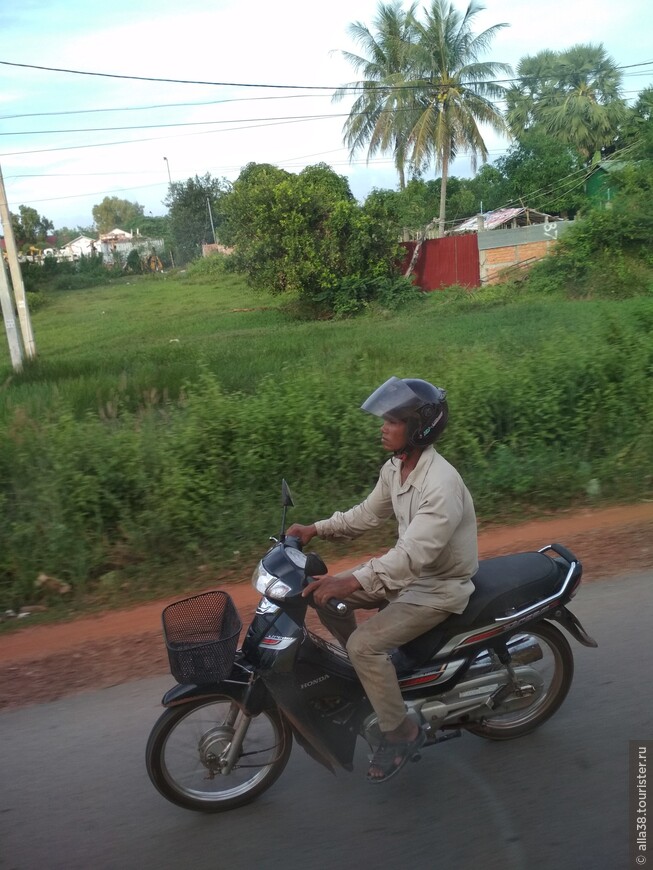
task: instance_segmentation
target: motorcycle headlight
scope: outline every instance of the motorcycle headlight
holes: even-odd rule
[[[267,571],[261,562],[257,567],[252,578],[252,584],[257,591],[266,597],[280,599],[284,599],[291,590],[288,585]]]

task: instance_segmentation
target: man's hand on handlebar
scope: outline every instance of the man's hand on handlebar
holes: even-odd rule
[[[337,578],[329,574],[325,574],[315,578],[314,582],[310,582],[302,592],[302,597],[307,597],[313,594],[314,605],[325,608],[332,599],[341,600],[345,599],[355,591],[362,588],[358,580],[352,574],[341,578]]]
[[[298,538],[301,542],[302,546],[306,546],[312,538],[316,536],[317,532],[315,525],[310,525],[292,524],[286,531],[286,536]]]

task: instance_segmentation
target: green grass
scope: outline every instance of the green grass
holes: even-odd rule
[[[0,509],[10,521],[0,524],[0,609],[42,599],[35,582],[41,571],[73,585],[76,602],[145,597],[179,586],[206,564],[214,574],[255,558],[279,525],[278,485],[284,475],[298,498],[292,520],[307,521],[350,506],[371,487],[384,457],[378,442],[378,422],[357,410],[368,393],[390,375],[422,376],[448,389],[452,420],[440,448],[468,481],[482,521],[608,499],[626,500],[650,494],[653,464],[652,298],[575,301],[508,288],[430,294],[398,313],[376,309],[354,321],[293,321],[277,297],[253,291],[232,274],[206,280],[178,275],[149,277],[92,289],[51,293],[32,319],[39,356],[18,375],[11,371],[6,346],[0,357]]]
[[[12,374],[6,344],[0,352],[0,383],[11,384],[0,390],[0,421],[20,406],[31,414],[42,414],[55,402],[64,402],[77,415],[95,411],[117,400],[130,409],[168,399],[174,400],[207,369],[215,374],[225,391],[253,392],[262,378],[288,367],[317,366],[326,372],[365,368],[373,378],[392,372],[402,375],[427,372],[440,380],[460,353],[489,348],[503,357],[528,353],[557,334],[587,334],[600,322],[611,303],[564,302],[551,298],[524,299],[497,306],[495,288],[478,292],[472,301],[434,292],[399,316],[382,312],[352,321],[296,322],[283,312],[279,298],[249,289],[240,277],[226,275],[218,286],[184,281],[182,277],[155,276],[106,287],[49,294],[48,304],[32,316],[38,359],[27,363],[22,374]]]

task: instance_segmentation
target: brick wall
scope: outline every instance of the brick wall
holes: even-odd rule
[[[502,273],[509,269],[523,269],[545,256],[554,241],[536,241],[479,251],[480,263],[480,275],[482,284],[489,284],[496,283],[502,279]]]

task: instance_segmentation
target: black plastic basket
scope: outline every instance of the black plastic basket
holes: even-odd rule
[[[212,591],[181,600],[166,607],[162,613],[163,631],[172,675],[181,684],[203,684],[217,682],[227,677],[231,671],[242,625],[237,609],[228,593],[221,591]]]

